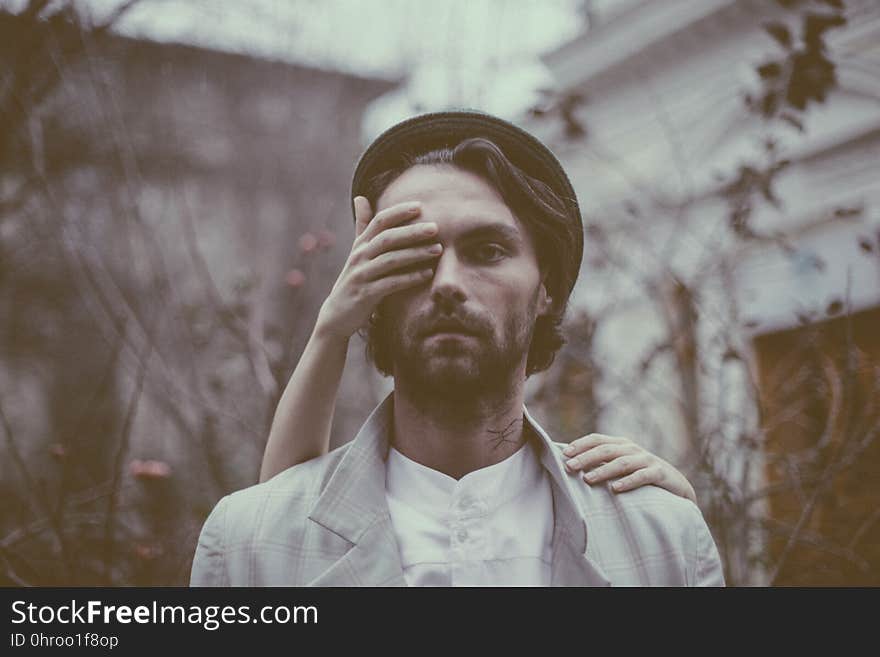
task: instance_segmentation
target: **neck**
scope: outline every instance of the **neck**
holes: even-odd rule
[[[459,479],[470,472],[501,462],[519,450],[524,443],[523,421],[524,381],[520,381],[503,396],[465,400],[434,397],[427,401],[422,395],[414,395],[401,381],[396,381],[394,396],[394,447],[407,457],[425,466]]]

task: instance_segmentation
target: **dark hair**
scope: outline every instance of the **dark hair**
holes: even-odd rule
[[[450,165],[478,175],[497,191],[517,219],[522,222],[535,246],[540,272],[553,303],[550,313],[537,319],[527,360],[526,376],[545,370],[551,365],[558,350],[565,342],[560,329],[571,288],[580,267],[576,246],[582,229],[579,217],[573,217],[560,197],[545,183],[525,173],[508,159],[496,143],[484,138],[468,138],[453,148],[442,148],[423,153],[403,153],[398,166],[378,174],[365,183],[364,194],[374,209],[384,190],[409,168],[419,165]],[[363,334],[367,344],[367,356],[382,374],[391,375],[393,359],[382,317],[376,313]]]

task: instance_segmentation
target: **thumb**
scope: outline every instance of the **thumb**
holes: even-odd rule
[[[363,196],[356,196],[353,200],[355,215],[355,237],[359,236],[364,230],[372,217],[372,210],[368,199]]]

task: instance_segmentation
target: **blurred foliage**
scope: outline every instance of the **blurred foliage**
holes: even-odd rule
[[[29,585],[185,585],[200,526],[221,495],[254,483],[274,408],[344,255],[336,245],[336,231],[351,230],[346,192],[350,165],[359,152],[359,120],[364,104],[394,84],[172,44],[156,44],[117,37],[110,28],[135,2],[121,2],[96,25],[77,3],[30,1],[19,15],[0,13],[0,118],[0,397],[0,491],[5,495],[0,523],[0,583]]]

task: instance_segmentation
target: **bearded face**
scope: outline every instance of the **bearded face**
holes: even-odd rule
[[[389,317],[386,324],[388,345],[393,358],[395,377],[433,397],[462,398],[503,392],[524,368],[534,328],[537,294],[525,308],[506,308],[503,315],[495,317],[484,311],[471,310],[464,305],[454,306],[440,298],[428,304],[426,308],[407,317]]]
[[[406,385],[412,393],[462,401],[489,394],[503,394],[517,380],[525,380],[525,367],[536,318],[549,310],[551,302],[542,281],[535,253],[529,234],[493,188],[476,175],[448,166],[414,166],[393,182],[380,197],[376,210],[409,200],[420,200],[423,210],[416,221],[435,221],[439,227],[438,237],[444,248],[436,264],[434,276],[427,284],[388,296],[380,306],[380,327],[391,353],[396,386]]]

